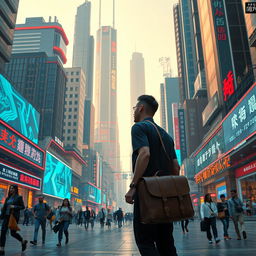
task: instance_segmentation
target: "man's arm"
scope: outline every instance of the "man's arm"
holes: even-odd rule
[[[148,165],[150,157],[150,152],[149,147],[145,146],[145,147],[140,148],[138,152],[138,156],[135,164],[134,175],[132,180],[132,184],[136,185],[135,186],[131,188],[130,189],[127,193],[125,197],[127,203],[133,204],[133,197],[135,193],[136,189],[136,186],[143,175]]]
[[[173,159],[173,171],[174,171],[173,175],[177,175],[178,176],[179,175],[180,167],[178,162],[177,159]]]

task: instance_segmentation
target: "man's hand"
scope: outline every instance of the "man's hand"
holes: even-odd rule
[[[130,188],[128,192],[126,193],[125,198],[126,202],[130,204],[133,204],[134,203],[134,199],[133,198],[135,194],[136,188]]]

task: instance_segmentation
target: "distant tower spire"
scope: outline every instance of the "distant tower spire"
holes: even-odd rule
[[[115,0],[113,0],[113,28],[115,28]]]
[[[99,27],[101,27],[101,0],[99,0]]]

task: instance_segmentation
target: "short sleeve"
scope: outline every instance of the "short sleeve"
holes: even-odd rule
[[[149,143],[147,135],[145,131],[144,131],[142,126],[138,124],[134,124],[136,125],[133,125],[131,133],[132,138],[132,142],[133,152],[134,152],[145,146],[149,147]]]

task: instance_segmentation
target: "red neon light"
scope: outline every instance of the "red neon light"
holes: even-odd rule
[[[61,34],[62,37],[66,45],[70,44],[69,43],[69,41],[63,28],[59,26],[55,25],[51,26],[42,26],[26,27],[18,27],[14,29],[17,30],[29,30],[46,29],[54,29]]]
[[[228,97],[234,94],[234,76],[232,71],[229,71],[226,78],[224,79],[222,83],[223,83],[223,89],[224,101],[227,101]]]
[[[88,200],[86,201],[94,204],[100,205],[100,203],[97,203],[90,200]]]
[[[56,61],[48,61],[45,63],[51,63],[58,64],[58,62]]]
[[[66,64],[67,60],[66,56],[64,52],[60,47],[55,46],[54,45],[53,50],[59,54],[64,64]]]
[[[223,122],[229,117],[234,110],[242,101],[250,92],[256,85],[256,81],[242,97],[234,106],[224,118],[220,123],[218,128],[217,129],[209,138],[198,150],[194,155],[194,158],[206,145],[214,136],[215,135],[217,134],[222,127]],[[237,145],[241,143],[243,140],[242,141],[237,144]]]

